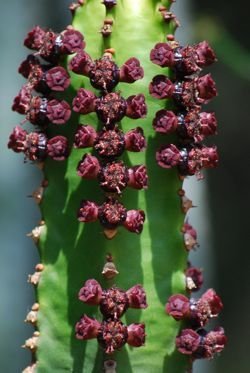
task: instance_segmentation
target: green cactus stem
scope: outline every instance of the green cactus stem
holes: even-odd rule
[[[182,373],[190,371],[192,363],[190,359],[176,350],[175,339],[182,326],[166,314],[165,307],[168,298],[175,293],[186,294],[186,273],[188,250],[196,244],[189,224],[183,228],[185,214],[192,205],[182,190],[182,179],[176,169],[166,170],[156,163],[155,154],[164,141],[177,142],[176,134],[165,137],[155,132],[152,123],[158,110],[174,108],[171,100],[158,100],[149,93],[149,84],[156,75],[172,76],[172,72],[166,67],[162,68],[150,61],[150,52],[157,43],[165,43],[168,34],[168,40],[174,42],[173,34],[178,24],[176,17],[168,11],[172,1],[136,0],[119,0],[111,6],[102,4],[100,0],[87,0],[71,6],[73,13],[73,27],[84,35],[86,53],[94,60],[106,55],[120,67],[130,58],[137,58],[144,71],[144,76],[130,84],[121,81],[113,91],[126,98],[143,93],[147,107],[147,115],[135,120],[128,116],[121,119],[119,127],[125,133],[137,126],[143,129],[147,144],[146,150],[138,152],[125,151],[120,158],[129,169],[137,165],[147,165],[148,188],[126,188],[119,196],[115,193],[115,198],[124,205],[127,210],[143,210],[146,217],[141,234],[132,233],[122,227],[115,229],[103,228],[98,221],[89,223],[79,222],[77,216],[81,200],[92,201],[100,207],[104,202],[106,191],[101,189],[95,177],[90,180],[79,177],[76,170],[84,154],[89,154],[92,150],[73,148],[74,136],[79,124],[92,126],[95,131],[101,131],[103,123],[91,109],[85,116],[72,111],[71,120],[62,125],[49,124],[45,134],[50,138],[61,135],[69,141],[70,155],[64,153],[59,162],[55,162],[56,156],[45,158],[43,169],[45,182],[34,195],[41,207],[42,224],[31,233],[37,243],[41,260],[30,280],[36,287],[38,305],[34,305],[29,318],[38,330],[29,345],[37,360],[34,370],[39,373],[58,372],[116,372],[120,373],[161,372]],[[128,344],[109,356],[94,338],[86,341],[81,341],[75,338],[75,325],[83,314],[102,323],[103,316],[97,306],[81,302],[76,295],[88,279],[95,279],[104,290],[113,287],[127,290],[138,284],[142,285],[146,293],[148,307],[129,307],[121,319],[124,324],[143,323],[146,329],[145,345],[136,349]],[[103,93],[91,85],[89,78],[70,71],[70,88],[56,96],[71,104],[79,88],[84,88],[98,97]],[[35,137],[41,149],[41,142],[54,141]],[[73,56],[62,61],[65,69]],[[30,151],[28,155],[32,160],[37,157]],[[65,146],[67,140],[60,138]]]

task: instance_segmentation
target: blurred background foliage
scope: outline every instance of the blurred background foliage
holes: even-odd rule
[[[250,158],[249,154],[250,128],[249,118],[250,66],[249,12],[249,6],[244,0],[240,0],[235,4],[230,4],[225,0],[207,2],[194,0],[177,1],[173,8],[181,22],[182,26],[177,33],[177,39],[184,43],[207,39],[216,50],[219,61],[211,70],[217,84],[219,95],[207,109],[216,111],[219,125],[219,132],[217,137],[209,141],[218,144],[220,155],[220,169],[210,171],[206,176],[206,182],[189,181],[186,185],[193,200],[198,207],[191,212],[190,221],[198,230],[200,246],[198,254],[193,255],[193,263],[201,265],[204,269],[205,287],[215,287],[223,299],[225,308],[220,318],[220,324],[225,327],[229,340],[228,345],[221,357],[212,362],[200,362],[194,366],[196,373],[249,372],[250,304],[248,275],[250,270],[249,235],[249,180]],[[27,281],[27,275],[32,272],[39,259],[33,243],[25,234],[31,230],[41,218],[32,198],[25,198],[35,190],[41,179],[41,172],[30,164],[24,164],[22,156],[18,156],[6,148],[10,131],[22,118],[11,111],[10,106],[24,80],[16,72],[20,61],[25,58],[27,51],[22,45],[22,41],[28,30],[37,24],[60,31],[70,22],[70,14],[67,10],[68,0],[13,0],[9,2],[1,2],[0,40],[1,48],[1,92],[0,109],[1,123],[0,150],[1,179],[0,192],[1,214],[0,285],[1,291],[0,314],[0,371],[6,373],[18,373],[29,363],[30,353],[19,348],[31,334],[33,329],[22,322],[34,300],[34,291]]]

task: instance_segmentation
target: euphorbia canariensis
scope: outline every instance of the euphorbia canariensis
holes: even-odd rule
[[[41,260],[27,280],[36,287],[37,299],[25,319],[35,327],[34,335],[23,344],[32,351],[32,363],[24,372],[104,372],[108,373],[167,372],[184,373],[191,370],[193,361],[199,358],[211,358],[225,347],[226,340],[222,327],[206,332],[210,319],[217,317],[222,309],[222,301],[213,289],[206,290],[200,298],[189,298],[191,292],[201,289],[203,282],[202,270],[192,266],[188,260],[189,251],[198,247],[196,230],[185,216],[194,205],[182,188],[183,179],[193,174],[200,180],[202,168],[214,168],[218,162],[217,146],[206,146],[203,141],[217,132],[217,120],[214,112],[204,111],[202,107],[218,94],[211,74],[202,71],[216,61],[215,53],[207,41],[185,46],[175,40],[174,32],[180,23],[170,8],[171,0],[160,3],[150,0],[79,0],[69,6],[73,16],[73,23],[60,33],[36,25],[25,37],[24,45],[31,50],[28,56],[19,66],[19,72],[26,80],[13,102],[12,109],[25,116],[22,125],[29,121],[34,127],[31,133],[22,126],[15,126],[9,138],[8,147],[18,153],[23,152],[25,159],[43,166],[44,181],[32,195],[41,208],[41,222],[29,234],[38,246]],[[185,329],[181,329],[178,320],[185,320]]]

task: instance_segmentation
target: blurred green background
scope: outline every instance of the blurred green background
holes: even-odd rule
[[[250,82],[250,46],[248,26],[249,6],[246,1],[240,0],[235,4],[229,4],[226,0],[203,2],[196,0],[177,0],[173,7],[182,25],[177,33],[177,39],[183,43],[206,39],[212,44],[216,51],[219,61],[211,70],[217,84],[219,95],[207,109],[216,111],[219,125],[219,135],[208,142],[218,144],[220,155],[220,169],[210,171],[203,182],[190,179],[185,185],[198,208],[194,209],[190,215],[190,221],[198,230],[200,248],[192,257],[193,263],[198,264],[204,268],[205,284],[204,289],[213,286],[223,299],[225,308],[220,318],[220,324],[224,326],[229,339],[228,345],[221,357],[213,361],[196,363],[194,371],[198,373],[249,372],[250,308],[249,283],[250,264],[248,215],[250,206],[249,185],[250,158],[249,154],[250,130],[249,116]],[[70,1],[62,0],[14,0],[7,2],[1,0],[0,40],[1,46],[1,98],[0,102],[1,130],[1,155],[0,159],[1,171],[1,213],[0,286],[1,290],[0,315],[0,373],[19,373],[30,362],[30,354],[19,347],[31,334],[33,329],[22,322],[34,301],[34,291],[27,281],[27,275],[33,271],[34,266],[39,260],[36,248],[33,243],[25,234],[30,231],[40,219],[39,211],[32,198],[26,198],[38,186],[41,179],[41,172],[30,163],[24,164],[23,157],[7,150],[6,146],[9,134],[14,126],[20,122],[21,117],[10,110],[11,103],[24,81],[17,73],[18,64],[25,58],[27,51],[22,45],[23,39],[29,29],[38,24],[60,31],[70,22],[70,14],[67,10]]]

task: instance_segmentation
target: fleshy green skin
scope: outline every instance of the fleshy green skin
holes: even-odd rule
[[[148,145],[145,152],[138,153],[124,152],[123,159],[127,165],[147,164],[149,176],[149,188],[145,191],[137,191],[127,188],[122,197],[122,201],[127,209],[143,209],[146,213],[146,221],[141,235],[132,234],[121,227],[113,240],[106,240],[99,222],[84,224],[78,222],[76,215],[81,199],[88,199],[103,203],[104,195],[96,181],[82,180],[76,173],[76,167],[85,150],[74,149],[67,161],[59,162],[47,160],[45,166],[45,177],[49,182],[41,205],[42,215],[47,227],[40,239],[39,246],[42,262],[45,266],[37,291],[40,305],[38,325],[41,335],[37,352],[38,364],[37,373],[59,373],[63,372],[86,373],[103,372],[103,360],[111,358],[117,360],[117,373],[159,373],[164,372],[175,373],[184,373],[188,368],[188,359],[175,350],[175,337],[178,333],[181,324],[167,316],[164,309],[166,301],[171,294],[185,292],[185,281],[183,272],[186,266],[187,254],[184,248],[181,230],[184,218],[181,208],[178,190],[181,186],[176,170],[163,170],[155,162],[155,151],[160,144],[171,142],[171,138],[156,135],[152,127],[152,120],[156,111],[166,106],[166,100],[154,100],[148,93],[148,86],[153,76],[169,71],[152,64],[149,58],[150,51],[157,42],[165,41],[166,33],[173,33],[173,26],[164,23],[157,7],[163,4],[152,0],[118,0],[118,4],[107,14],[114,19],[112,36],[104,40],[100,33],[106,10],[100,0],[87,0],[85,5],[76,10],[73,22],[73,26],[84,34],[87,52],[94,58],[100,58],[105,48],[110,47],[115,49],[115,60],[119,67],[130,57],[137,57],[144,69],[145,77],[133,84],[120,83],[117,87],[125,98],[131,95],[141,93],[145,95],[148,108],[148,116],[141,120],[123,119],[121,125],[124,131],[139,126],[143,127]],[[102,317],[97,307],[86,305],[79,301],[77,295],[84,282],[90,278],[96,278],[105,289],[115,283],[120,288],[126,290],[136,284],[143,284],[147,294],[148,309],[142,310],[128,310],[122,319],[126,325],[136,322],[145,322],[147,336],[145,346],[138,348],[125,347],[111,356],[105,355],[95,339],[85,342],[76,339],[74,333],[75,324],[84,313],[101,321]],[[112,281],[104,279],[101,274],[107,253],[111,253],[120,274]],[[59,129],[52,125],[51,135],[59,132],[72,140],[79,118],[74,114],[71,121]],[[93,90],[87,78],[72,73],[72,86],[67,98],[71,100],[80,86]],[[98,122],[95,113],[80,117],[80,123],[93,125],[96,129]]]

